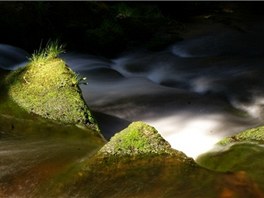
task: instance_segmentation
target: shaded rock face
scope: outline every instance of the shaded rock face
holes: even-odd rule
[[[78,79],[76,74],[68,67],[62,59],[56,58],[46,59],[44,62],[31,62],[26,66],[15,71],[6,77],[6,83],[8,87],[8,94],[20,107],[24,108],[27,112],[37,114],[43,117],[65,123],[76,124],[86,126],[90,126],[98,131],[98,127],[82,97],[81,91],[78,85]]]

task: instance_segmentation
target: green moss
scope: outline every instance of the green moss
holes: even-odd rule
[[[264,150],[263,145],[261,145],[250,143],[240,143],[232,145],[226,149],[217,151],[218,152],[212,152],[206,153],[201,156],[195,161],[200,165],[206,168],[216,171],[225,172],[229,172],[244,171],[257,183],[259,188],[264,191],[263,167],[264,159]]]
[[[226,145],[231,143],[242,142],[254,142],[263,144],[264,142],[264,126],[259,126],[261,127],[258,127],[246,130],[241,132],[236,135],[229,137],[225,138],[218,143],[218,144],[222,145]]]
[[[158,133],[154,128],[142,122],[134,122],[125,129],[122,131],[118,133],[113,137],[111,139],[109,143],[103,147],[100,151],[100,153],[114,155],[131,155],[147,153],[154,153],[169,152],[170,150],[170,146]]]
[[[78,83],[77,75],[70,69],[62,59],[56,57],[58,49],[51,44],[48,49],[45,49],[39,53],[24,67],[13,72],[8,75],[5,82],[8,88],[8,94],[20,107],[24,108],[27,112],[37,114],[49,119],[55,120],[66,123],[89,126],[97,130],[99,130],[96,122],[92,116],[91,113],[83,99]]]
[[[131,124],[125,129],[118,133],[113,137],[111,139],[106,145],[99,150],[95,157],[97,163],[105,164],[109,164],[127,161],[130,161],[136,159],[144,159],[149,157],[160,156],[160,157],[165,156],[174,156],[178,161],[184,162],[191,161],[193,164],[193,159],[189,158],[183,153],[179,151],[172,149],[169,143],[165,141],[154,127],[150,126],[143,122],[138,121]]]

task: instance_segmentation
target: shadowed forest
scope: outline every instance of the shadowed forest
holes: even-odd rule
[[[91,54],[100,55],[110,57],[122,52],[137,48],[142,47],[152,50],[159,50],[177,41],[183,39],[185,30],[188,30],[186,24],[199,20],[206,20],[213,23],[220,23],[227,24],[231,26],[237,22],[243,25],[243,21],[263,14],[262,9],[262,2],[255,3],[247,2],[167,2],[100,2],[59,2],[40,1],[36,2],[0,2],[1,43],[4,43],[17,46],[31,52],[40,46],[40,42],[45,43],[50,39],[60,39],[61,42],[67,44],[67,49],[72,50],[86,51]]]

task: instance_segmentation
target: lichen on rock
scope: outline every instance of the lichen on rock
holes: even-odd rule
[[[56,120],[64,123],[75,124],[83,126],[89,126],[98,131],[99,130],[97,124],[83,98],[78,83],[77,75],[71,70],[61,58],[58,58],[58,53],[62,51],[57,49],[55,45],[51,44],[37,54],[34,53],[28,64],[24,67],[12,72],[7,76],[5,81],[8,88],[8,95],[21,107],[30,113],[33,113],[52,120]]]

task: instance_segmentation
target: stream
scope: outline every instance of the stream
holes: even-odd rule
[[[263,124],[264,113],[263,109],[264,101],[263,77],[264,69],[264,50],[263,27],[250,22],[243,30],[217,23],[204,26],[200,31],[186,36],[185,40],[172,44],[166,49],[154,52],[142,49],[126,52],[112,59],[70,51],[61,56],[72,69],[82,77],[87,77],[88,85],[80,85],[84,98],[96,117],[104,135],[108,139],[134,121],[141,120],[155,127],[160,133],[174,148],[183,152],[189,157],[196,158],[201,154],[213,148],[216,142],[225,137],[245,129]],[[11,171],[27,177],[23,169],[28,166],[32,167],[40,161],[47,161],[51,159],[56,159],[57,154],[45,158],[50,151],[57,151],[64,154],[71,152],[75,157],[65,157],[63,162],[57,160],[54,166],[44,162],[46,168],[56,169],[62,163],[73,162],[77,157],[85,156],[84,147],[91,152],[99,148],[85,144],[81,136],[75,141],[71,140],[66,144],[55,138],[49,145],[44,141],[27,140],[26,146],[16,140],[5,139],[1,140],[0,153],[0,178],[6,177]],[[0,43],[0,69],[13,70],[26,64],[29,54],[21,48]],[[27,130],[28,123],[25,127],[21,126],[21,130]],[[0,137],[7,132],[0,131]],[[39,153],[40,146],[45,150]],[[75,152],[77,148],[83,152]],[[74,135],[68,134],[69,139]],[[18,120],[17,122],[21,124],[24,122]],[[19,169],[20,165],[25,167]],[[46,175],[38,177],[49,177]]]
[[[113,59],[72,52],[64,53],[62,57],[72,69],[82,77],[87,77],[88,85],[80,85],[85,99],[90,108],[97,113],[104,134],[108,140],[116,132],[124,128],[132,121],[141,120],[146,122],[155,127],[161,134],[174,148],[182,151],[191,157],[195,158],[200,154],[212,148],[215,143],[225,136],[234,134],[244,129],[262,124],[263,116],[264,95],[263,86],[264,59],[262,55],[264,51],[262,34],[264,30],[251,24],[244,32],[219,24],[204,28],[203,33],[196,34],[159,52],[152,52],[142,49],[125,53]],[[5,69],[15,69],[26,64],[26,58],[30,56],[22,49],[7,45],[0,44],[0,68]]]
[[[234,134],[244,129],[263,123],[263,111],[264,97],[263,84],[264,59],[262,55],[264,53],[262,31],[252,25],[243,32],[217,24],[197,35],[193,36],[175,44],[162,51],[152,52],[142,49],[125,53],[116,58],[111,60],[84,54],[66,53],[63,57],[73,70],[88,79],[88,85],[81,86],[86,101],[93,110],[128,121],[143,120],[156,128],[161,134],[174,148],[182,151],[191,157],[195,158],[200,154],[212,148],[215,143],[225,136]],[[109,138],[116,131],[105,131]],[[107,123],[106,129],[112,128],[113,123]]]

